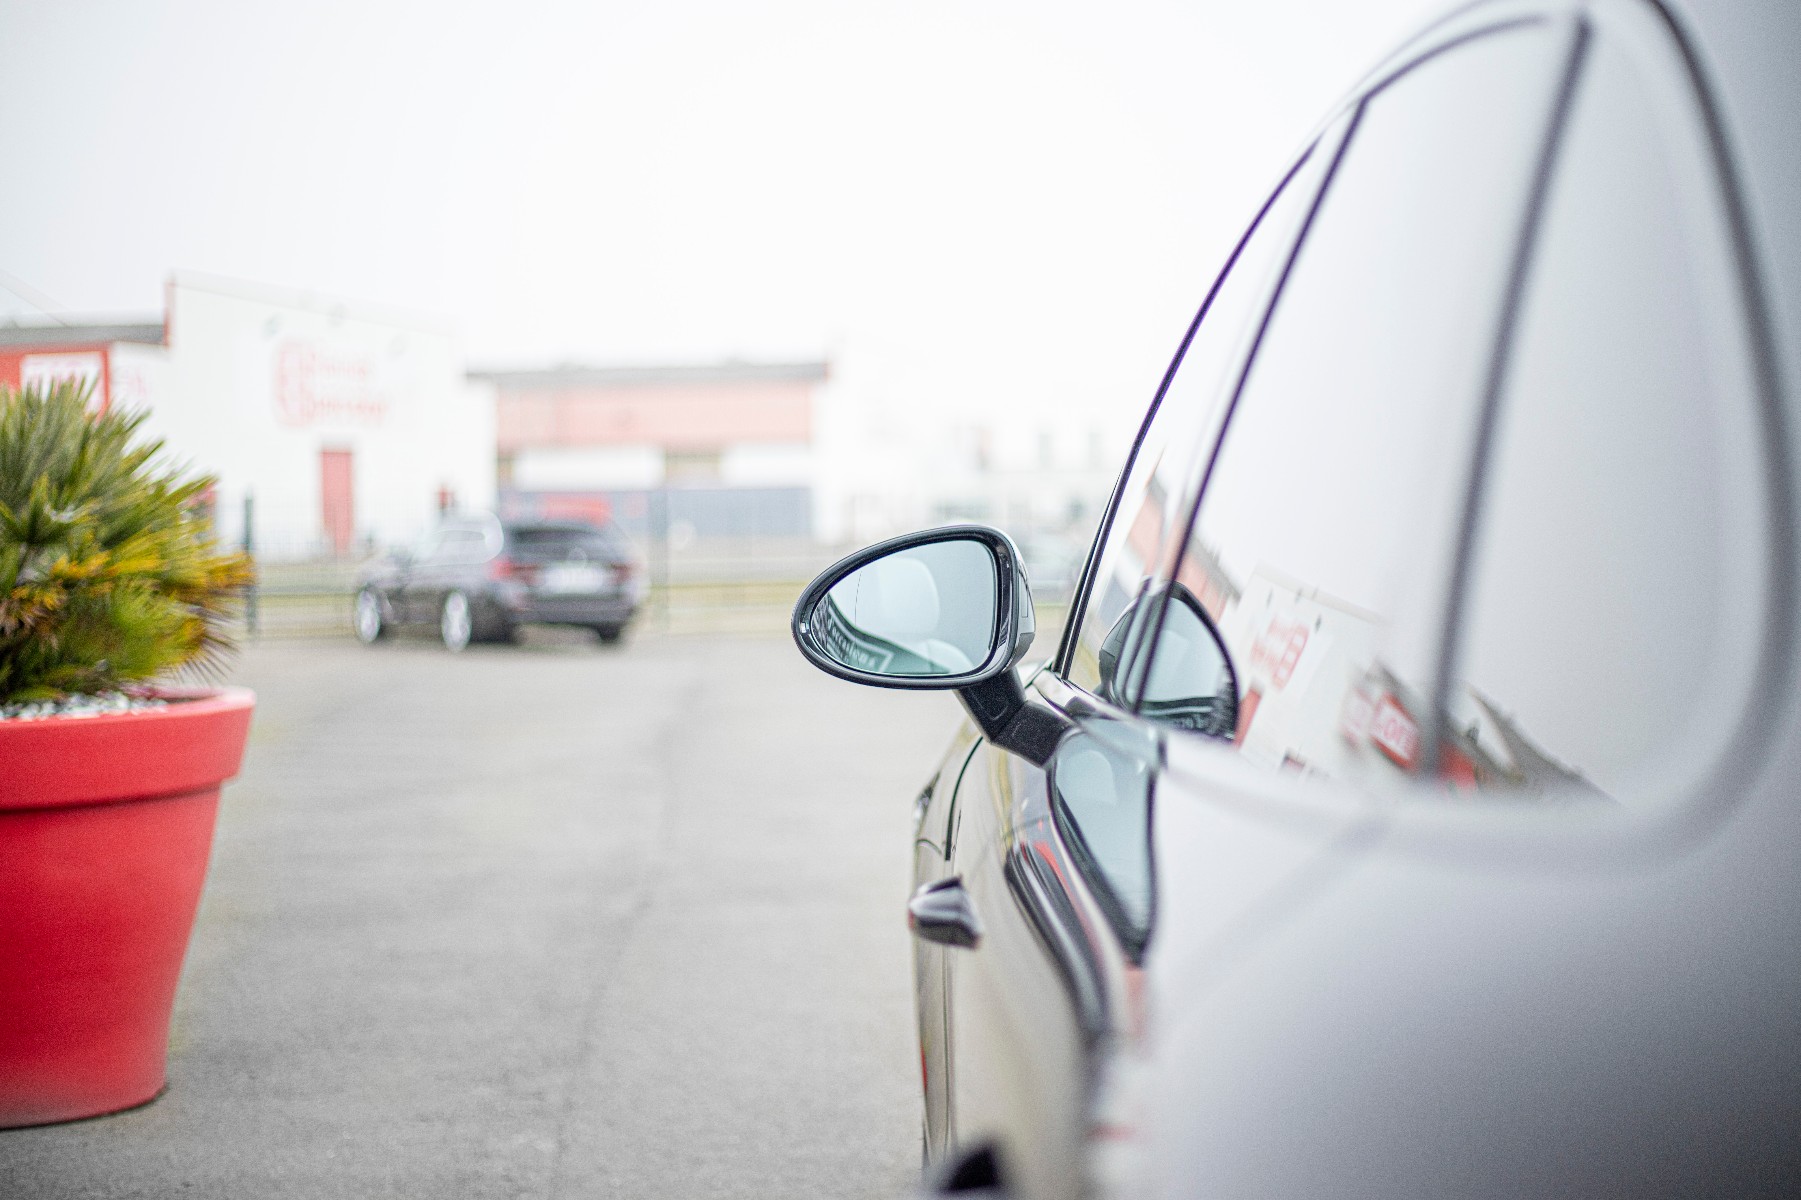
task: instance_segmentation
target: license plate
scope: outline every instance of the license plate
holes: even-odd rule
[[[606,584],[606,573],[598,567],[564,565],[547,567],[542,576],[541,591],[558,594],[591,594],[601,592]]]

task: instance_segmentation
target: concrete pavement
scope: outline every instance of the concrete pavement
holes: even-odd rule
[[[783,638],[647,638],[615,650],[551,632],[518,647],[477,647],[454,659],[429,643],[275,642],[252,648],[233,673],[261,697],[244,774],[226,790],[209,883],[178,1001],[168,1093],[145,1109],[83,1123],[0,1133],[0,1197],[892,1197],[904,1193],[918,1168],[917,1068],[904,923],[910,802],[958,717],[953,699],[851,687],[813,672]]]

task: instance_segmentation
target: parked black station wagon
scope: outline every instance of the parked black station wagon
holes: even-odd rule
[[[1276,188],[1211,289],[1153,404],[1084,569],[1060,644],[1029,667],[1032,604],[1012,543],[995,530],[961,525],[898,538],[844,560],[813,583],[796,608],[793,634],[806,657],[838,677],[886,687],[956,689],[971,717],[915,804],[913,925],[926,1144],[935,1189],[1021,1196],[1733,1196],[1801,1194],[1801,728],[1796,706],[1795,376],[1801,326],[1801,11],[1792,2],[1492,2],[1461,6],[1396,52],[1332,115]]]
[[[416,552],[395,552],[373,566],[359,584],[353,611],[354,630],[364,643],[373,643],[396,627],[412,625],[436,629],[445,647],[459,652],[473,641],[510,641],[524,624],[549,624],[592,628],[603,643],[619,640],[646,592],[646,578],[628,538],[615,527],[569,522],[506,522],[484,515],[444,519]]]

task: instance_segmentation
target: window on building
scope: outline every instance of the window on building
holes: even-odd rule
[[[717,482],[721,477],[721,451],[715,450],[666,450],[664,461],[665,480],[672,484],[699,482]]]

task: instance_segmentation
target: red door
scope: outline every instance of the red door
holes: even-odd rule
[[[348,553],[353,538],[354,520],[352,469],[352,451],[348,449],[322,449],[320,453],[321,473],[322,525],[334,556],[342,557]]]

